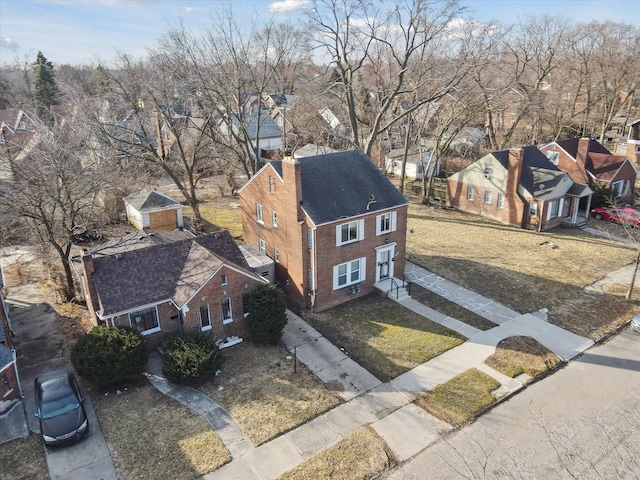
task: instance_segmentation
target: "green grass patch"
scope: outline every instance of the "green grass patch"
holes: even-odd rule
[[[386,382],[464,342],[465,337],[389,300],[373,294],[338,306],[320,313],[316,312],[302,311],[301,315],[333,343],[342,348],[359,363],[381,380]]]
[[[486,364],[496,370],[512,378],[524,373],[531,377],[535,377],[544,373],[561,362],[561,359],[534,339],[530,337],[509,337],[499,342],[496,348],[496,352],[485,360]]]
[[[203,219],[206,233],[209,233],[224,229],[228,230],[236,241],[241,241],[243,235],[241,211],[238,205],[240,199],[233,197],[220,197],[210,201],[199,203],[200,212]],[[183,215],[185,219],[185,225],[189,225],[193,215],[192,209],[186,205],[183,210]]]
[[[443,314],[456,319],[469,325],[484,331],[492,328],[498,325],[485,318],[419,285],[413,283],[411,286],[411,297],[429,307]]]
[[[434,390],[416,399],[416,403],[430,413],[455,426],[463,424],[484,409],[494,403],[495,399],[490,393],[500,386],[499,382],[485,373],[473,368],[462,373],[448,381],[434,388]]]
[[[348,480],[363,480],[371,478],[395,465],[396,461],[386,444],[370,427],[364,427],[357,430],[349,436],[331,447],[306,461],[278,478],[278,480],[296,480],[319,479]]]

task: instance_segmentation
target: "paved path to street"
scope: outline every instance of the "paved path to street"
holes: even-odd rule
[[[210,424],[233,458],[238,458],[254,448],[252,444],[233,417],[221,406],[209,397],[200,391],[187,386],[179,386],[170,382],[163,376],[161,366],[161,356],[155,352],[150,355],[145,374],[150,382],[154,386],[161,392],[187,406],[202,416]]]
[[[544,311],[523,315],[441,278],[412,264],[408,264],[407,270],[412,280],[496,323],[496,327],[484,332],[468,326],[408,299],[399,302],[435,321],[469,336],[468,341],[386,383],[382,382],[355,362],[342,350],[334,346],[316,330],[291,312],[287,312],[289,320],[284,332],[283,341],[289,350],[317,376],[338,390],[345,403],[301,426],[275,439],[234,458],[230,463],[204,476],[204,480],[251,479],[262,480],[273,479],[340,441],[362,426],[369,425],[383,438],[398,460],[405,461],[436,442],[451,429],[449,425],[430,415],[412,403],[416,396],[428,391],[470,368],[479,368],[502,383],[497,395],[508,395],[521,388],[528,377],[509,378],[485,365],[484,360],[493,353],[498,342],[504,338],[516,335],[532,336],[565,360],[571,359],[593,344],[590,340],[565,331],[548,323]]]

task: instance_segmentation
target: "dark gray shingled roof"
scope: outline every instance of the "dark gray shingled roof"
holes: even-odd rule
[[[95,272],[92,277],[102,305],[102,316],[109,316],[144,305],[151,304],[170,299],[180,306],[207,281],[210,276],[223,264],[234,265],[252,275],[248,265],[239,248],[227,230],[216,233],[130,251],[120,254],[93,258]]]
[[[137,210],[149,209],[167,207],[165,206],[179,205],[179,203],[172,199],[158,192],[146,188],[141,191],[124,197],[124,200],[131,205]]]
[[[279,137],[283,135],[282,131],[266,110],[260,110],[260,118],[256,112],[246,116],[244,120],[244,126],[247,134],[250,139],[254,139],[259,125],[260,127],[260,138],[275,137]],[[239,125],[239,121],[236,116],[232,116],[235,125]],[[261,120],[258,122],[258,118]]]
[[[520,185],[536,198],[542,198],[551,192],[566,174],[558,169],[536,146],[527,146],[523,148],[523,166],[520,179]],[[508,164],[509,150],[504,150],[490,154],[506,169],[508,169]]]
[[[408,204],[408,202],[389,180],[360,149],[321,155],[301,158],[296,161],[300,162],[302,183],[302,208],[316,225],[328,223],[344,218],[352,217]],[[282,177],[282,161],[270,162]]]

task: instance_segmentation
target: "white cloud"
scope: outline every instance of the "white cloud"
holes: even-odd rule
[[[206,8],[194,7],[186,6],[185,5],[184,10],[189,13],[197,11],[207,11],[207,9]]]
[[[10,49],[14,51],[19,50],[20,46],[17,42],[6,36],[2,36],[1,38],[0,36],[0,47],[3,48]]]
[[[277,13],[282,13],[289,12],[294,10],[299,9],[305,6],[309,3],[309,0],[283,0],[274,2],[269,5],[269,11]]]

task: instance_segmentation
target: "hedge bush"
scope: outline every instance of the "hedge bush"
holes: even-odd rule
[[[286,311],[286,307],[283,293],[276,285],[260,285],[251,295],[247,318],[248,326],[254,340],[261,343],[274,344],[278,343],[282,336],[284,328],[287,322]]]
[[[110,328],[106,326],[97,326],[80,338],[71,350],[71,359],[75,369],[78,374],[101,383],[111,383],[139,375],[143,372],[148,358],[148,353],[145,340],[141,333],[134,329],[123,327]]]
[[[168,380],[176,384],[189,385],[201,383],[217,370],[221,362],[221,355],[215,339],[200,334],[174,338],[167,346],[163,356],[162,367],[163,373]]]

